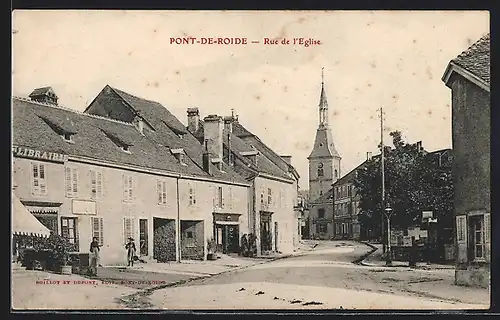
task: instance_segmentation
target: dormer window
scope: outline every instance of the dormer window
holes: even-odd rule
[[[178,136],[181,140],[182,139],[184,138],[184,134],[178,134]]]
[[[185,162],[185,154],[183,149],[181,148],[179,149],[171,149],[171,153],[174,155],[181,165],[188,165]]]
[[[105,135],[119,148],[124,152],[128,153],[132,152],[130,151],[130,147],[133,145],[130,143],[128,143],[119,138],[115,135],[109,132],[102,130]]]
[[[63,119],[50,119],[43,117],[39,116],[39,118],[43,120],[51,129],[63,139],[67,142],[72,143],[74,143],[72,136],[77,133],[76,132],[73,127],[72,124],[67,121]]]
[[[72,138],[72,134],[68,133],[64,133],[62,136],[62,137],[65,141],[70,143],[74,143],[73,139]]]

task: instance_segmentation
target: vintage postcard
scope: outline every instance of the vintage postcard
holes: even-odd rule
[[[490,22],[488,11],[126,11],[14,10],[13,14],[12,179],[12,309],[17,310],[119,310],[315,310],[319,309],[394,310],[474,310],[490,308],[491,237],[490,208]]]

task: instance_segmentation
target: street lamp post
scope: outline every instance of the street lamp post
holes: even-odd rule
[[[385,213],[387,220],[387,244],[386,259],[386,263],[387,267],[392,265],[392,261],[391,242],[391,231],[390,220],[393,210],[387,203],[387,207],[385,209]]]

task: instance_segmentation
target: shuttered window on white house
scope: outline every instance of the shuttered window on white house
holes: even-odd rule
[[[131,202],[133,198],[133,180],[132,176],[127,175],[123,175],[123,188],[124,194],[123,201],[126,202]]]
[[[45,164],[36,163],[32,163],[32,191],[33,195],[46,195],[47,193]]]
[[[124,222],[123,227],[124,233],[123,231],[124,239],[124,243],[127,243],[129,238],[134,238],[135,234],[135,218],[133,217],[124,217]]]
[[[90,170],[91,188],[91,197],[94,199],[99,199],[103,197],[103,177],[102,172],[93,170]]]
[[[104,244],[103,231],[103,218],[101,217],[91,217],[92,231],[92,238],[97,238],[98,240],[99,245],[103,245]]]
[[[66,196],[69,197],[77,197],[78,195],[78,172],[76,168],[66,167],[65,170],[66,192]]]
[[[167,203],[167,186],[166,181],[165,181],[158,179],[157,182],[157,201],[158,205],[163,205],[164,207]]]
[[[230,187],[228,188],[229,198],[229,208],[232,209],[233,209],[234,205],[233,206],[234,199],[234,195],[233,191],[234,192],[232,187]]]
[[[189,205],[193,205],[196,204],[196,198],[195,189],[193,185],[189,185]]]

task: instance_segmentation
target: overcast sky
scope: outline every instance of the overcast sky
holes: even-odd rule
[[[300,187],[308,189],[308,156],[311,150],[318,122],[318,106],[321,83],[321,67],[325,68],[325,87],[329,104],[329,119],[336,147],[342,157],[342,170],[344,175],[366,158],[366,152],[376,153],[380,137],[380,126],[377,109],[384,106],[386,130],[385,139],[389,140],[388,131],[398,129],[409,142],[423,141],[424,148],[431,150],[451,147],[451,91],[440,81],[448,62],[489,31],[489,14],[485,12],[395,12],[352,11],[332,12],[224,12],[94,11],[15,11],[13,18],[13,94],[26,97],[36,87],[52,86],[59,97],[60,105],[82,111],[106,84],[110,85],[135,95],[160,102],[186,124],[186,107],[198,106],[203,117],[209,114],[229,115],[232,107],[239,116],[239,121],[279,154],[292,156],[292,162],[301,176]],[[243,37],[262,43],[242,45],[174,45],[169,42],[170,37]],[[307,47],[287,45],[263,45],[263,37],[292,39],[301,37],[321,40],[321,45]]]

